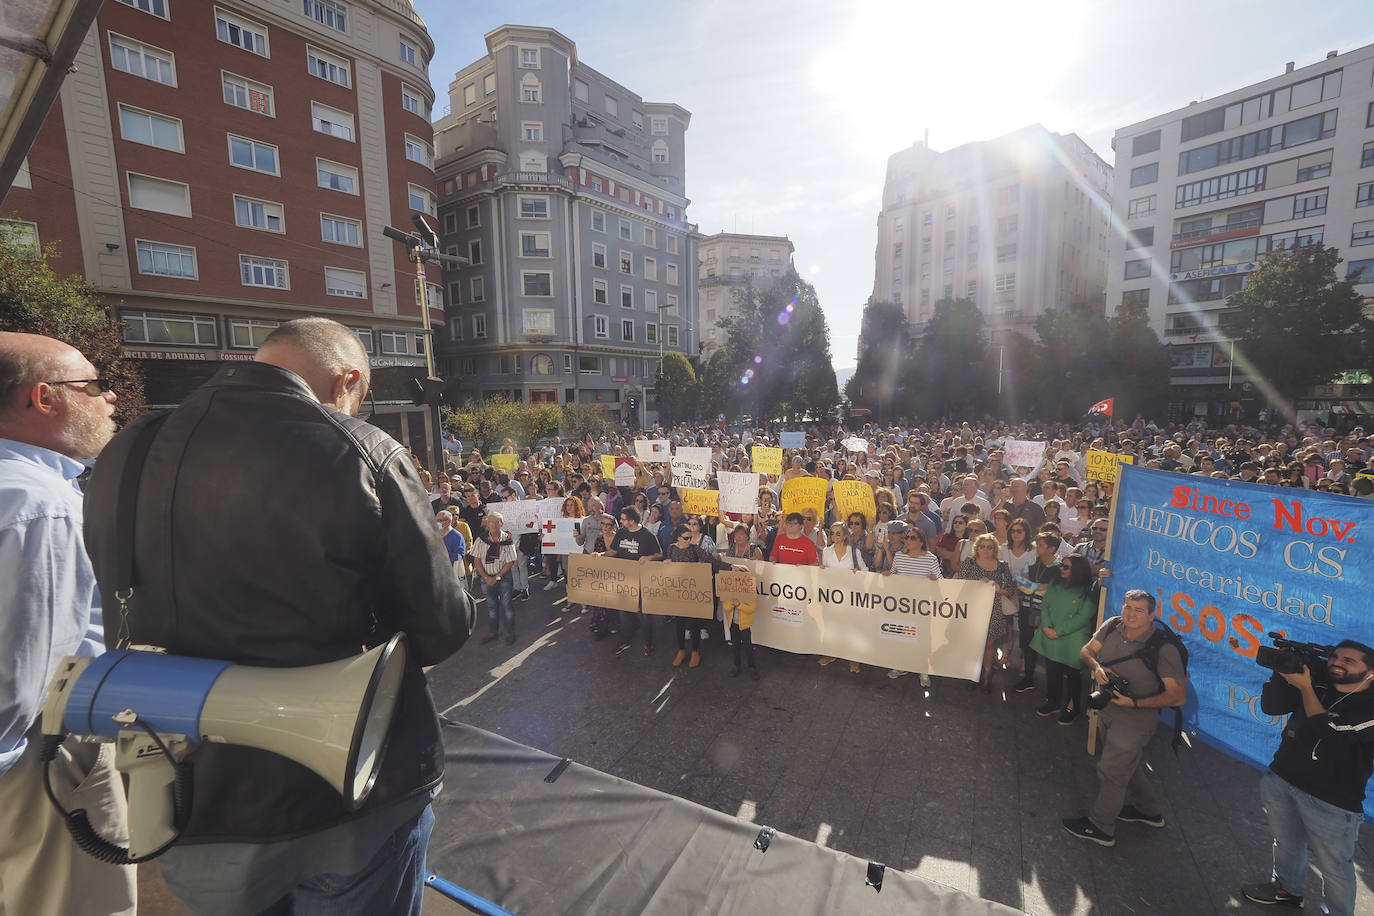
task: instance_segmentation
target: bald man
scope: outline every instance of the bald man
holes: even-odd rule
[[[82,542],[82,496],[75,480],[114,434],[113,410],[116,394],[79,350],[49,337],[0,331],[0,658],[0,844],[0,913],[51,914],[134,913],[136,902],[135,868],[108,865],[79,850],[44,792],[38,721],[46,687],[62,657],[69,655],[99,655],[104,649],[100,601],[93,569]],[[113,745],[84,744],[68,739],[50,768],[56,796],[66,809],[86,808],[100,833],[118,844],[128,842],[124,790],[113,767]]]
[[[338,793],[306,768],[283,757],[244,747],[204,744],[194,754],[196,796],[182,842],[159,860],[170,888],[196,914],[280,912],[419,913],[425,851],[434,820],[428,803],[443,774],[442,740],[421,667],[438,663],[462,646],[472,629],[473,603],[454,572],[408,449],[356,416],[370,386],[369,360],[352,330],[326,318],[306,318],[284,323],[264,341],[253,362],[229,364],[172,412],[136,422],[112,441],[89,483],[87,542],[108,605],[121,575],[117,551],[132,526],[137,579],[129,616],[132,642],[160,646],[173,653],[273,667],[303,666],[348,658],[398,632],[407,633],[407,669],[387,749],[374,789],[360,812],[350,813]],[[132,517],[120,514],[119,486],[135,442],[149,442]]]

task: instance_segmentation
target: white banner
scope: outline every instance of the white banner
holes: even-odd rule
[[[668,462],[671,453],[669,440],[663,439],[634,439],[635,457],[642,462]]]
[[[567,497],[550,497],[544,499],[536,500],[538,517],[540,521],[551,519],[558,519],[563,517],[562,507]]]
[[[576,534],[581,520],[574,518],[558,518],[543,520],[539,526],[541,538],[541,551],[545,554],[582,554],[582,548],[576,541]]]
[[[1006,439],[1004,446],[1004,467],[1028,467],[1033,471],[1038,468],[1048,445],[1048,442],[1026,440]]]
[[[841,444],[847,450],[851,452],[865,452],[868,447],[868,440],[860,437],[850,437],[843,440]]]
[[[865,573],[846,570],[745,561],[753,569],[757,582],[757,603],[752,636],[754,643],[794,653],[828,655],[847,660],[932,675],[978,680],[995,590],[991,583],[959,580],[932,580],[922,577]]]
[[[504,529],[516,536],[533,533],[537,530],[539,519],[539,505],[540,501],[532,499],[495,503],[493,508],[502,515]]]
[[[759,474],[752,473],[720,471],[717,475],[720,494],[719,499],[719,508],[721,512],[756,514],[758,509]]]
[[[672,485],[679,488],[706,489],[708,486],[712,471],[711,463],[712,449],[704,447],[678,447],[671,460]]]

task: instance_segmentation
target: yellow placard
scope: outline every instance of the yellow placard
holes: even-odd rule
[[[602,454],[600,458],[603,477],[609,480],[613,480],[615,473],[615,460],[614,456],[607,454]]]
[[[851,514],[857,512],[862,513],[870,526],[876,521],[876,507],[873,489],[864,481],[842,481],[834,482],[834,491],[836,506],[836,518],[845,519]]]
[[[517,455],[509,453],[498,453],[491,456],[491,464],[495,469],[514,473],[518,468],[519,460]]]
[[[1115,483],[1118,477],[1120,464],[1134,464],[1134,456],[1114,453],[1098,450],[1087,450],[1086,455],[1086,470],[1088,479]]]
[[[644,613],[704,619],[710,619],[714,616],[713,567],[710,563],[686,562],[655,562],[640,565],[640,596]]]
[[[752,470],[756,473],[775,475],[782,475],[782,460],[783,450],[779,447],[770,447],[754,445],[752,449]]]
[[[814,511],[818,519],[824,518],[826,498],[830,482],[825,479],[809,477],[798,477],[784,482],[781,493],[781,504],[783,513]]]
[[[684,513],[690,515],[715,516],[719,515],[718,504],[719,490],[684,488],[679,491]]]

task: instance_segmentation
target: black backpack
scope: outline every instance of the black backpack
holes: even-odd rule
[[[1110,667],[1124,661],[1139,658],[1159,681],[1159,688],[1152,696],[1165,692],[1163,682],[1158,673],[1159,653],[1165,644],[1173,645],[1179,653],[1186,681],[1189,658],[1187,646],[1178,634],[1161,621],[1155,619],[1153,630],[1143,646],[1134,652],[1111,660],[1099,660],[1102,667]],[[1174,706],[1174,732],[1171,745],[1176,755],[1182,742],[1182,706]],[[1121,622],[1120,616],[1108,620],[1104,636],[1114,632]]]

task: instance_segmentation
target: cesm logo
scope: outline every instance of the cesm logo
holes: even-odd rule
[[[914,625],[905,623],[883,622],[879,627],[881,635],[886,638],[908,640],[916,640],[919,636],[918,628]]]

